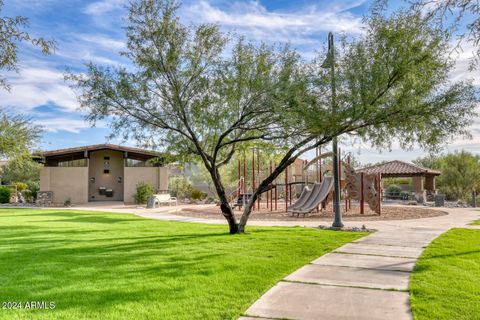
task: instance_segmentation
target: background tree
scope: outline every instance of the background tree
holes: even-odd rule
[[[28,156],[31,149],[40,138],[42,130],[40,126],[34,124],[29,117],[22,115],[13,115],[8,113],[3,109],[0,108],[0,158],[11,158]]]
[[[448,200],[456,200],[458,199],[467,200],[471,199],[472,191],[480,191],[480,156],[471,153],[463,150],[439,156],[431,156],[415,159],[414,163],[441,171],[442,173],[436,180],[437,188],[440,192],[445,193]]]
[[[351,134],[370,142],[377,147],[388,147],[396,136],[404,149],[417,144],[426,148],[437,147],[456,134],[466,134],[477,102],[471,85],[467,83],[450,83],[447,76],[452,64],[444,53],[448,49],[446,33],[425,25],[420,16],[398,13],[388,18],[376,13],[366,20],[366,34],[350,44],[345,41],[337,54],[336,67],[337,105],[332,110],[329,72],[321,67],[324,56],[305,64],[295,52],[287,48],[276,50],[264,45],[254,46],[241,39],[234,44],[213,25],[183,26],[175,15],[177,4],[171,1],[144,0],[131,3],[127,33],[127,51],[123,54],[132,61],[133,68],[106,68],[89,63],[86,75],[70,74],[67,79],[73,80],[81,106],[89,112],[88,119],[94,122],[109,117],[113,132],[152,145],[166,144],[171,152],[198,156],[210,174],[221,203],[221,210],[228,222],[231,234],[244,231],[254,202],[262,191],[304,152],[329,143],[336,135]],[[219,169],[228,163],[238,149],[262,141],[277,146],[282,152],[276,168],[257,186],[238,224],[228,202]],[[226,52],[227,43],[234,50]]]
[[[41,170],[42,165],[36,162],[32,161],[29,156],[21,157],[16,157],[11,159],[3,169],[0,173],[1,180],[3,184],[13,184],[18,182],[22,182],[27,184],[29,190],[38,190],[39,186],[40,168]]]
[[[29,117],[21,115],[13,115],[6,112],[0,108],[0,159],[8,159],[7,165],[0,170],[0,180],[2,184],[12,184],[20,182],[27,184],[28,188],[28,195],[29,200],[34,200],[39,187],[38,183],[41,165],[33,161],[30,152],[40,139],[43,129],[39,126],[34,124]]]

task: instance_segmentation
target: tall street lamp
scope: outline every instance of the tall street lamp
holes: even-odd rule
[[[343,227],[342,216],[340,201],[339,161],[338,156],[338,150],[337,137],[335,136],[332,141],[333,161],[334,190],[334,200],[333,204],[334,212],[334,220],[331,227],[339,228]],[[330,69],[331,79],[331,104],[332,112],[335,113],[337,108],[336,103],[335,71],[335,56],[334,41],[333,34],[329,31],[328,38],[328,51],[326,60],[323,63],[321,67]]]

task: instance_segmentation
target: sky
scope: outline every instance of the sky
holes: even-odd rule
[[[118,54],[125,49],[124,27],[127,23],[125,16],[128,0],[102,0],[98,1],[64,0],[4,0],[5,5],[0,15],[5,16],[21,15],[29,19],[29,32],[34,35],[56,40],[57,48],[52,55],[46,56],[30,45],[21,45],[19,60],[20,73],[6,73],[11,89],[10,93],[0,89],[0,104],[10,112],[26,114],[45,129],[39,148],[46,150],[102,143],[135,145],[134,141],[124,142],[118,139],[107,140],[106,136],[110,133],[107,123],[98,123],[94,128],[83,120],[84,115],[79,111],[75,94],[64,79],[65,71],[83,72],[85,63],[90,62],[102,65],[121,66],[130,63]],[[316,50],[324,45],[329,31],[354,37],[362,33],[362,17],[368,10],[370,3],[366,0],[347,0],[337,1],[315,0],[264,0],[260,1],[218,0],[183,0],[179,13],[182,22],[187,24],[218,23],[223,31],[233,32],[255,42],[280,43],[290,42],[306,59],[313,57]],[[370,148],[368,144],[356,142],[342,142],[343,152],[352,152],[363,164],[396,159],[408,161],[427,154],[422,149],[400,150],[395,144],[391,150],[378,151]],[[480,88],[480,73],[468,72],[468,63],[473,48],[466,45],[462,51],[456,53],[457,65],[451,76],[452,80],[471,79]],[[480,154],[480,120],[476,120],[471,130],[474,139],[466,140],[460,137],[446,146],[445,152],[464,149]],[[309,153],[304,158],[310,158],[315,154]]]

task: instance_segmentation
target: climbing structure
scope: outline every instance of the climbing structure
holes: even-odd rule
[[[365,201],[369,205],[370,209],[376,213],[381,214],[381,189],[380,182],[382,177],[378,174],[374,174],[356,173],[352,166],[344,161],[343,166],[346,177],[345,186],[347,194],[347,199],[351,199],[360,201],[360,208],[362,215]]]

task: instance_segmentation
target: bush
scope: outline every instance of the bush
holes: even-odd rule
[[[183,199],[191,197],[192,190],[193,188],[191,183],[186,177],[182,176],[174,176],[169,178],[169,190],[171,195],[180,199]]]
[[[396,194],[400,195],[403,191],[398,185],[391,185],[386,188],[387,196],[390,194]]]
[[[206,198],[208,196],[205,193],[200,190],[196,189],[197,188],[192,188],[190,192],[190,199],[195,200],[202,200]]]
[[[18,192],[21,192],[27,189],[28,187],[29,186],[25,183],[21,182],[17,182],[14,184],[16,187]]]
[[[11,196],[11,192],[10,188],[6,187],[0,187],[0,203],[9,203],[10,201]]]
[[[24,193],[25,200],[28,202],[35,202],[35,201],[37,198],[37,194],[39,190],[39,186],[38,183],[32,183]]]
[[[139,204],[144,204],[146,203],[149,196],[153,195],[155,191],[153,186],[149,184],[144,182],[141,182],[137,184],[136,188],[136,192],[133,197],[134,197],[135,202]]]

